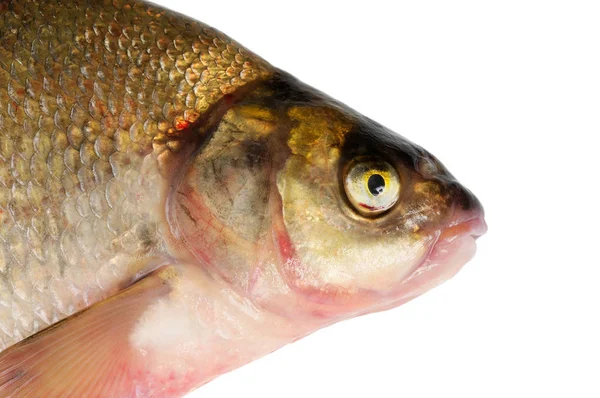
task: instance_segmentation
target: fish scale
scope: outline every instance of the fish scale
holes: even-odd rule
[[[433,156],[406,139],[252,55],[225,36],[199,22],[139,0],[0,1],[0,396],[59,397],[71,396],[179,397],[211,380],[335,322],[403,304],[453,276],[475,253],[475,239],[487,231],[480,202]]]
[[[11,345],[113,293],[119,284],[132,277],[131,261],[160,251],[162,237],[155,218],[136,194],[150,186],[140,173],[162,153],[178,147],[169,139],[185,126],[194,123],[216,102],[239,87],[266,75],[269,66],[220,33],[200,23],[138,1],[51,1],[0,1],[0,350]]]

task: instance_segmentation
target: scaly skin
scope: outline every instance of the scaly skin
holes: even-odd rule
[[[0,349],[15,343],[101,299],[108,297],[139,273],[146,273],[148,259],[163,254],[160,211],[155,208],[165,199],[157,195],[162,183],[157,164],[172,162],[171,157],[182,148],[180,135],[196,123],[226,95],[268,73],[269,66],[222,34],[198,22],[169,11],[137,1],[68,0],[32,1],[0,1]],[[146,171],[144,182],[140,178],[142,168]],[[195,129],[189,134],[201,134],[202,129]]]
[[[0,396],[179,396],[227,372],[334,322],[400,305],[453,276],[475,252],[474,238],[486,232],[481,205],[434,157],[421,148],[250,54],[226,37],[200,23],[142,2],[127,0],[49,1],[0,1],[0,346],[9,348],[0,353]],[[383,179],[382,197],[372,193],[366,173],[351,180],[352,192],[345,182],[358,163]],[[393,200],[383,209],[371,206],[371,198],[383,204],[391,191]]]

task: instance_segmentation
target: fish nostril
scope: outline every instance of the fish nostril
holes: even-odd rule
[[[417,167],[418,171],[421,175],[423,177],[427,179],[432,178],[439,173],[439,169],[434,161],[427,157],[421,157],[417,163]]]

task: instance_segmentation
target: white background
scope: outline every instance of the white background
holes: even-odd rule
[[[202,387],[194,396],[205,398],[246,396],[251,397],[600,397],[600,260],[598,256],[600,117],[600,9],[590,1],[363,1],[357,2],[233,0],[191,1],[155,1],[218,28],[279,67],[427,148],[442,160],[455,176],[477,194],[486,209],[489,233],[479,240],[478,256],[453,280],[400,308],[334,325]]]

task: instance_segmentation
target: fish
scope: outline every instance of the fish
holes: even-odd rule
[[[454,276],[476,251],[475,240],[487,231],[482,204],[437,158],[419,146],[272,65],[222,33],[194,19],[147,2],[135,0],[0,0],[0,365],[0,396],[27,397],[179,397],[211,380],[327,326],[354,317],[399,306]]]

